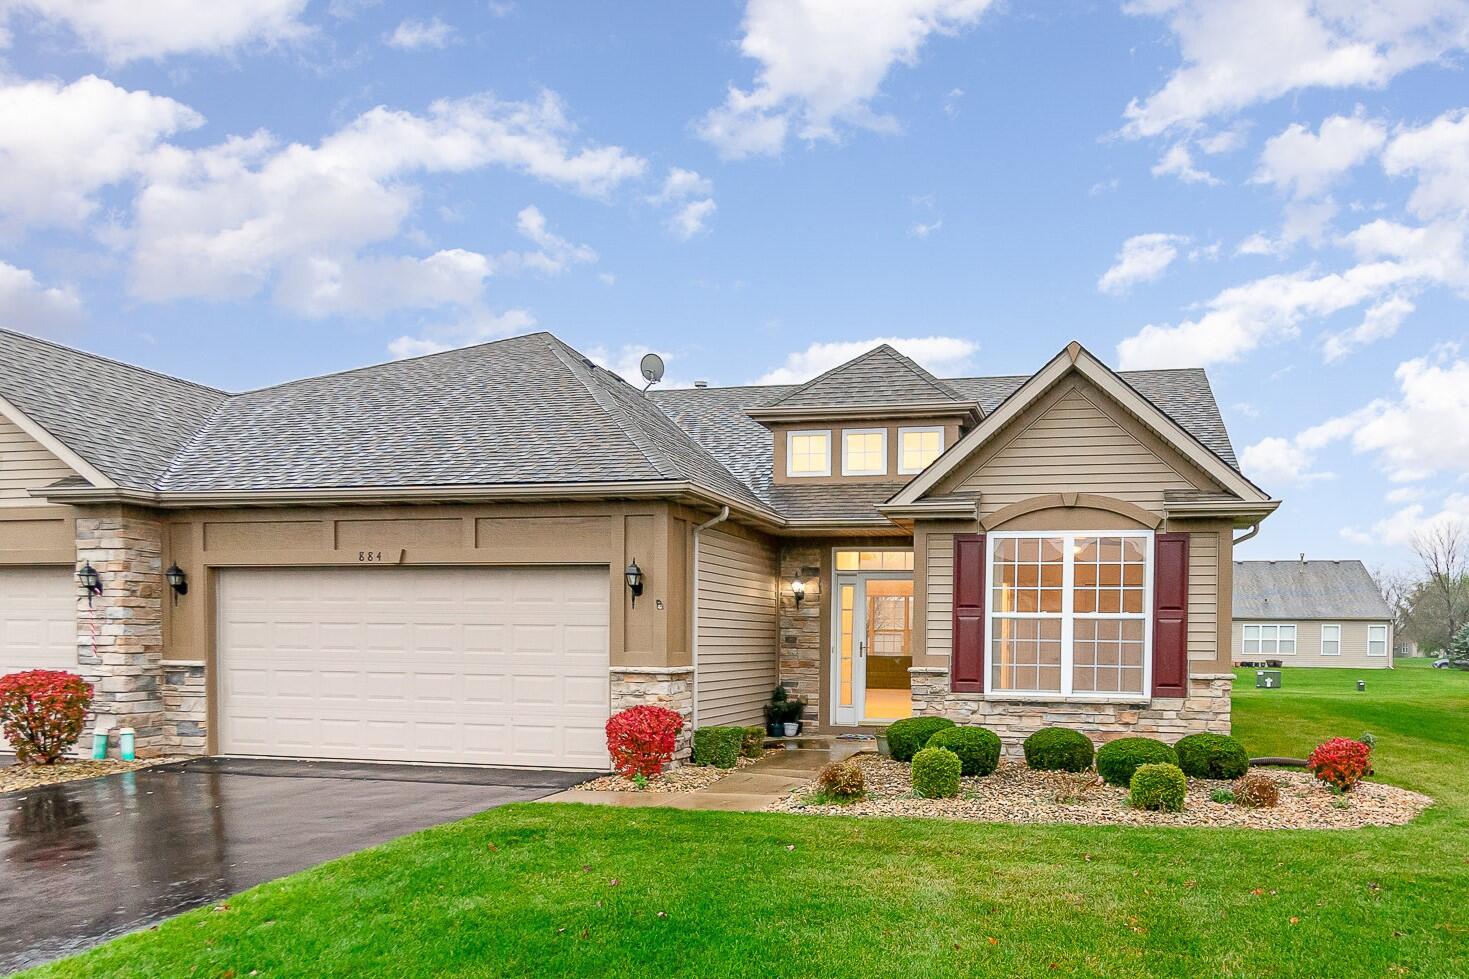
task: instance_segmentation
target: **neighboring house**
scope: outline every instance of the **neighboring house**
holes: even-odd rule
[[[1234,564],[1234,620],[1232,646],[1235,662],[1275,662],[1292,666],[1372,668],[1392,668],[1394,644],[1393,615],[1374,580],[1361,561],[1301,560],[1295,561],[1239,561]]]
[[[918,712],[993,725],[1013,748],[1032,729],[1061,722],[1106,737],[1132,732],[1168,737],[1229,727],[1232,536],[1279,506],[1241,474],[1204,373],[1195,369],[1115,373],[1074,343],[1030,376],[938,379],[885,344],[803,385],[640,391],[545,332],[233,395],[6,331],[0,338],[0,671],[44,665],[78,670],[96,682],[100,723],[135,727],[142,751],[603,768],[604,725],[609,712],[642,702],[669,705],[699,724],[753,723],[778,680],[808,700],[808,723],[827,731],[855,730]],[[100,593],[82,595],[78,568],[98,574]],[[171,590],[164,573],[176,568],[188,591]]]

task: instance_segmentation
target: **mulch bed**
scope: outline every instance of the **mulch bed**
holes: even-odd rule
[[[646,788],[639,789],[635,783],[617,774],[605,775],[574,786],[575,790],[586,791],[640,792],[654,794],[675,794],[692,792],[713,784],[736,771],[754,764],[756,760],[740,757],[735,769],[721,769],[708,766],[696,766],[689,764],[664,772],[649,780]],[[783,750],[782,748],[767,748],[764,755]]]
[[[0,793],[96,777],[141,769],[180,760],[174,757],[159,757],[126,762],[118,760],[65,760],[52,765],[25,765],[14,763],[0,768]]]
[[[767,811],[856,816],[913,817],[987,822],[1149,826],[1203,826],[1263,829],[1347,829],[1408,823],[1434,800],[1414,792],[1374,782],[1362,782],[1351,791],[1338,797],[1307,772],[1255,770],[1275,780],[1280,789],[1280,802],[1276,808],[1258,809],[1212,802],[1210,793],[1230,786],[1231,782],[1191,778],[1183,812],[1175,813],[1143,812],[1127,805],[1127,790],[1066,773],[1038,772],[1014,762],[1003,762],[992,776],[962,778],[959,798],[930,800],[913,797],[908,765],[872,755],[859,755],[854,761],[862,768],[868,790],[865,800],[845,805],[809,806],[803,801],[815,791],[814,785],[802,786],[768,807]]]

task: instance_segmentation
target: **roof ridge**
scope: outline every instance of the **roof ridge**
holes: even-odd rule
[[[6,328],[0,326],[0,333],[69,353],[75,354],[162,379],[191,386],[200,390],[229,397],[231,392],[192,380],[124,361],[108,356]]]
[[[225,411],[239,396],[226,394],[211,410],[208,418],[198,428],[169,458],[167,464],[157,476],[154,489],[164,490],[177,467],[196,445],[205,440],[206,433],[212,433],[216,421],[223,415]]]
[[[962,397],[924,368],[905,356],[889,343],[883,342],[819,374],[789,391],[769,407],[774,407],[801,395],[822,382],[880,354],[888,356],[891,361],[909,371],[912,376],[948,399],[962,401]]]
[[[915,376],[956,400],[963,400],[958,393],[952,389],[942,380],[912,359],[887,343],[880,345],[894,355],[898,362],[909,369]]]

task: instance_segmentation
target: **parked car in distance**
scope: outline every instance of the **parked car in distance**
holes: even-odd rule
[[[1433,668],[1438,669],[1446,669],[1451,667],[1451,661],[1446,657],[1440,657],[1433,662]]]

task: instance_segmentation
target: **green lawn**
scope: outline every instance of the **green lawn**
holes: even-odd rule
[[[1121,976],[1469,976],[1469,673],[1433,671],[1414,661],[1395,671],[1287,670],[1283,690],[1257,691],[1247,670],[1236,695],[1236,731],[1253,753],[1303,756],[1327,735],[1377,734],[1377,777],[1432,794],[1440,803],[1411,826],[1346,832],[1272,832],[1041,827],[517,805],[397,841],[240,894],[223,910],[204,909],[30,974],[37,976],[651,976]],[[1358,676],[1368,679],[1368,693],[1353,690]]]

